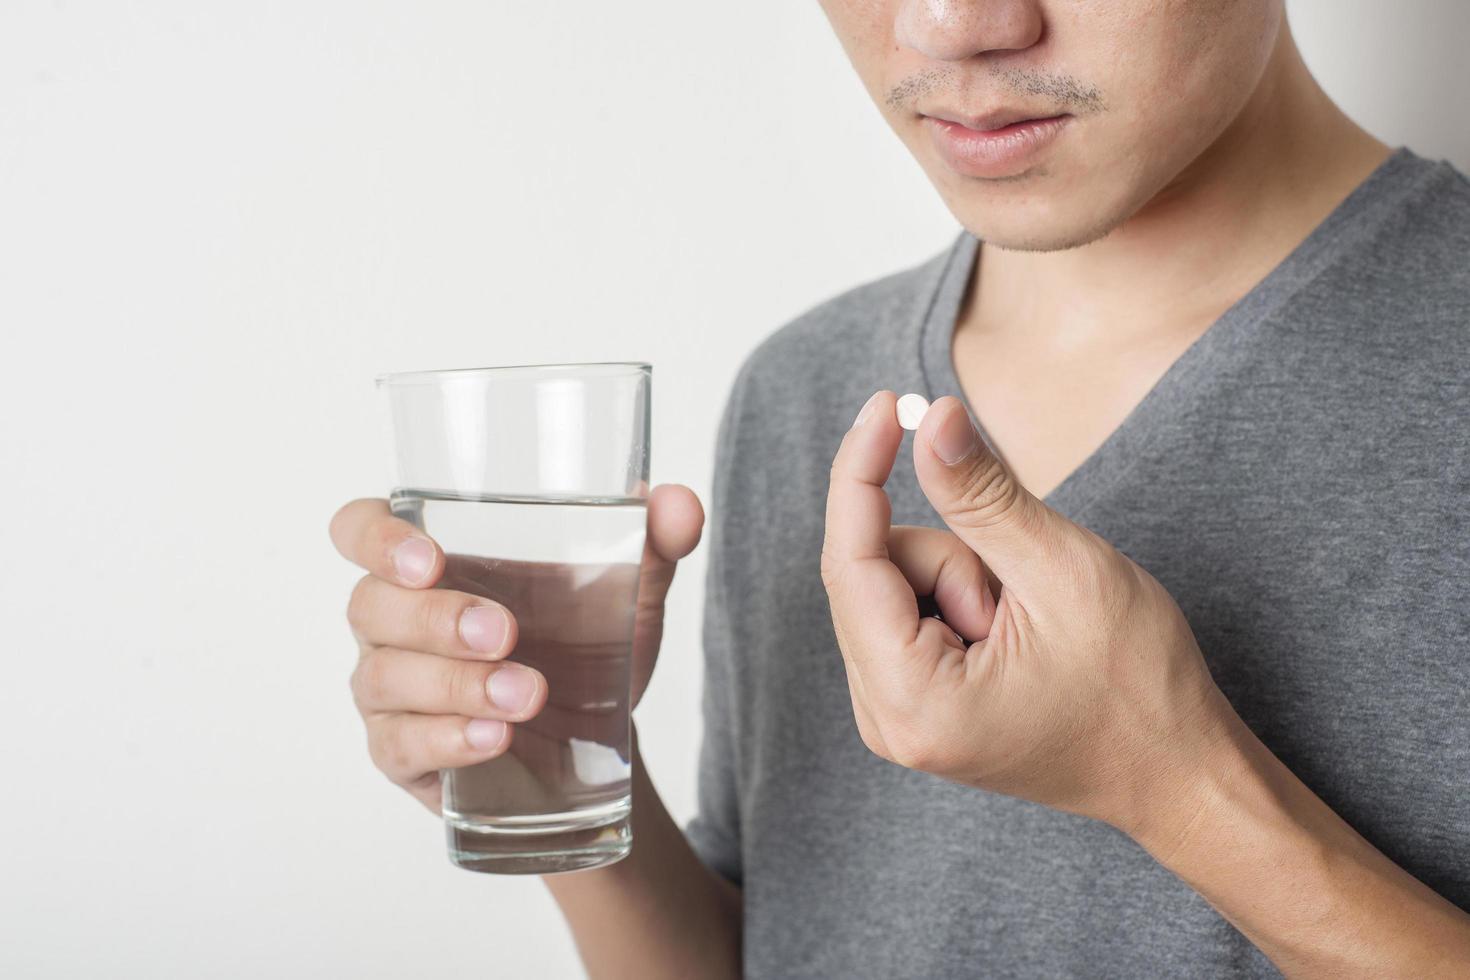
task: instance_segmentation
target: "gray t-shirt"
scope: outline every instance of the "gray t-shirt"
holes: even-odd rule
[[[1186,612],[1216,681],[1251,729],[1309,786],[1375,846],[1452,902],[1470,910],[1470,283],[1470,183],[1455,168],[1399,148],[1289,256],[1186,351],[1110,437],[1045,502],[1102,535],[1158,578]],[[963,230],[942,254],[823,302],[765,340],[742,367],[723,416],[711,505],[699,813],[686,830],[702,860],[744,888],[747,977],[1276,977],[1272,963],[1189,888],[1110,826],[904,769],[870,754],[860,739],[818,569],[829,462],[857,410],[875,389],[961,395],[949,347],[979,242]],[[887,486],[895,523],[943,526],[917,487],[907,436]]]

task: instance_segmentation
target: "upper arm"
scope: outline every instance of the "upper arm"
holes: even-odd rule
[[[740,770],[742,714],[739,702],[738,668],[734,661],[738,649],[732,638],[726,571],[728,560],[726,541],[730,524],[729,489],[740,464],[741,418],[745,406],[750,362],[746,362],[737,376],[723,412],[718,433],[707,542],[708,551],[702,631],[703,686],[701,695],[703,731],[698,757],[697,812],[684,830],[700,860],[737,886],[744,880],[741,841]]]

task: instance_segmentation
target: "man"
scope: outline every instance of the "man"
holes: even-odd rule
[[[635,849],[615,866],[546,879],[595,977],[1328,976],[1470,976],[1470,609],[1463,586],[1470,580],[1470,183],[1452,167],[1384,146],[1345,117],[1314,83],[1293,46],[1281,0],[824,0],[825,10],[865,85],[965,229],[940,256],[827,301],[766,340],[742,367],[722,422],[712,510],[699,816],[681,832],[638,766]],[[492,757],[545,698],[544,683],[507,665],[509,620],[469,645],[452,624],[481,599],[435,590],[443,553],[373,501],[352,502],[332,521],[337,547],[368,570],[348,612],[365,652],[353,683],[379,767],[437,809],[437,770]],[[686,488],[664,485],[652,494],[637,646],[651,659],[673,566],[698,540],[703,513]],[[895,394],[907,390],[939,396],[910,440],[894,419]],[[506,699],[432,697],[466,672]]]

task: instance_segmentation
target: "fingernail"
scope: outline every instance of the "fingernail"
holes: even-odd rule
[[[494,749],[504,737],[506,729],[506,723],[502,721],[482,719],[473,719],[466,724],[465,731],[465,739],[472,747],[482,750]]]
[[[490,699],[498,707],[508,712],[517,713],[529,707],[537,691],[537,681],[533,672],[517,664],[508,664],[496,670],[489,679],[487,686]]]
[[[472,606],[462,613],[459,623],[459,632],[466,645],[475,650],[485,653],[496,653],[505,641],[509,625],[505,612],[497,606]]]
[[[396,573],[407,584],[417,584],[425,580],[432,570],[435,559],[434,546],[426,538],[411,536],[402,541],[393,551],[392,559]]]
[[[855,428],[863,424],[873,413],[879,393],[874,392],[867,401],[857,416],[852,427]]]
[[[979,437],[965,409],[950,409],[949,414],[931,439],[931,447],[937,456],[948,465],[954,465],[969,456],[978,445]]]

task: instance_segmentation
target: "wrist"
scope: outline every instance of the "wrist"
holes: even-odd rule
[[[1167,867],[1174,856],[1182,851],[1200,826],[1229,805],[1243,781],[1248,780],[1252,765],[1250,746],[1256,739],[1222,694],[1212,683],[1192,721],[1157,739],[1157,751],[1144,756],[1147,760],[1137,767],[1115,817],[1107,821],[1125,833]]]
[[[1470,961],[1470,924],[1463,913],[1379,852],[1307,788],[1233,712],[1186,777],[1169,780],[1149,818],[1133,825],[1129,834],[1161,865],[1202,896],[1264,952],[1287,975],[1404,976],[1463,975],[1457,964]]]

